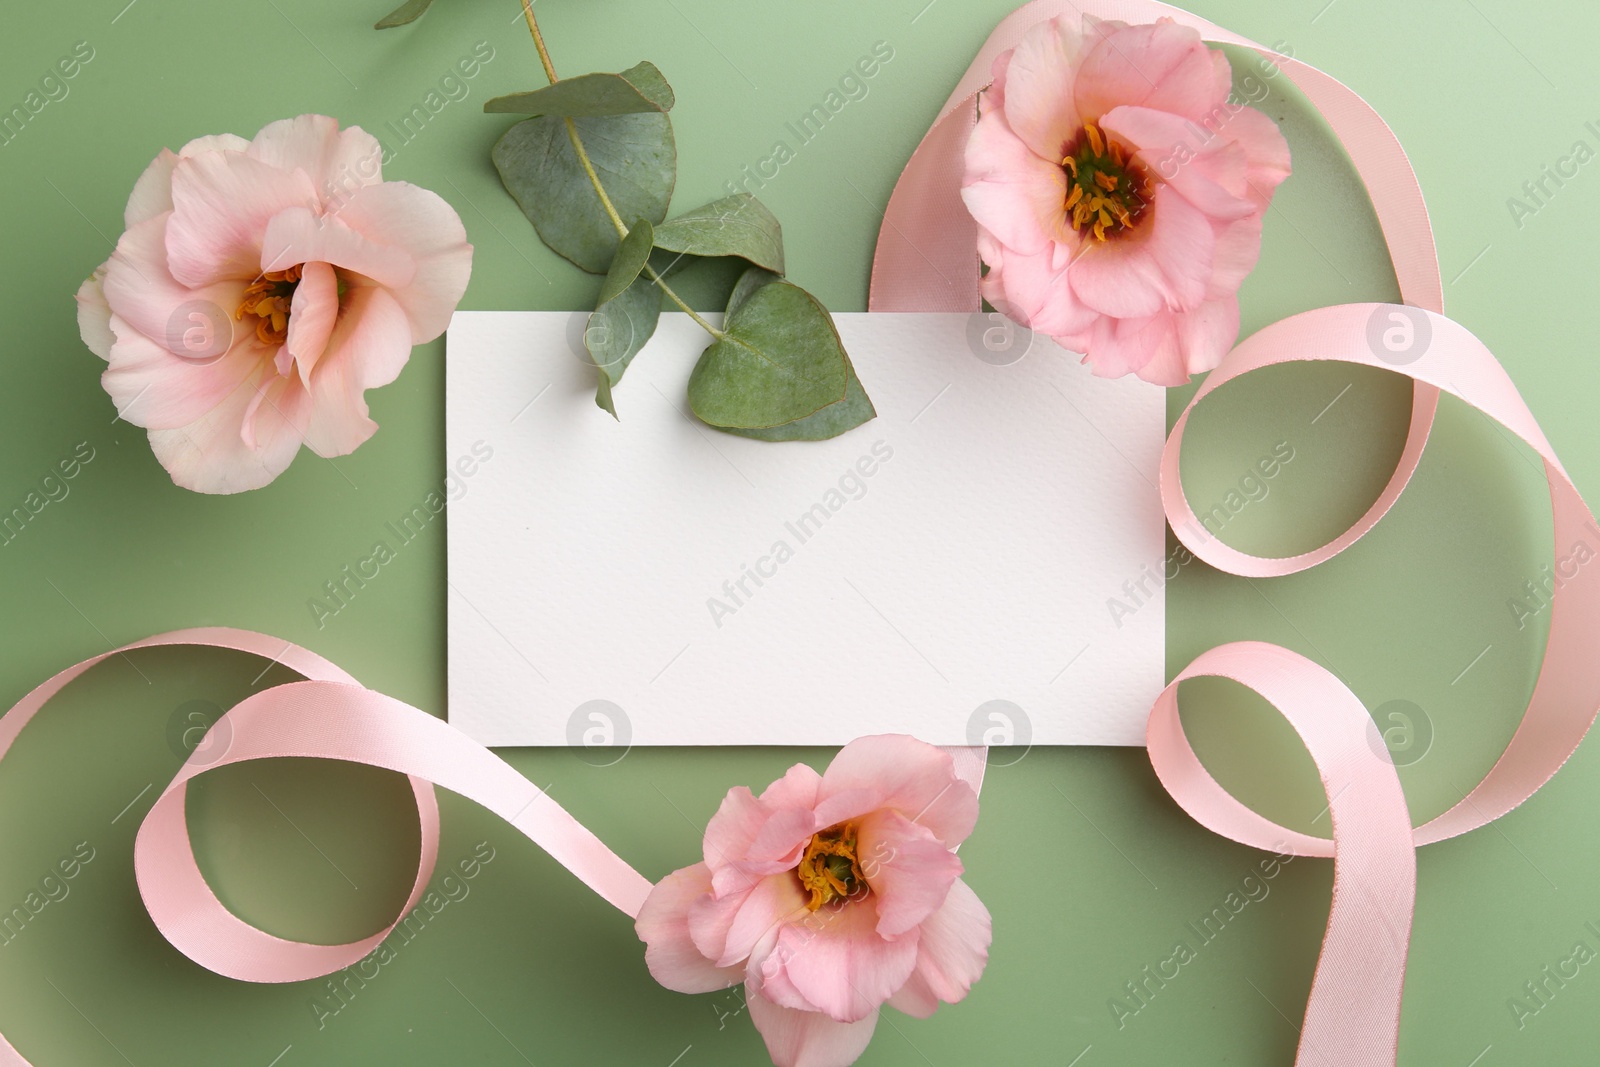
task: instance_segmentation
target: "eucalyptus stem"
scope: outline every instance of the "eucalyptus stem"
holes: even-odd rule
[[[606,191],[583,145],[574,120],[567,116],[564,120],[569,139],[579,161],[598,197],[603,208],[621,239],[627,236],[629,228],[620,216]],[[714,338],[722,340],[725,333],[713,326],[682,300],[653,267],[646,263],[641,268],[648,278],[662,290],[664,295]],[[522,0],[523,12],[546,76],[552,85],[560,80],[554,68],[532,8],[531,0]]]

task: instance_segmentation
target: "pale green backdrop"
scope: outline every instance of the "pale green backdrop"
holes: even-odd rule
[[[1,512],[19,503],[82,442],[94,458],[0,553],[0,707],[66,664],[156,631],[212,623],[259,629],[317,649],[382,691],[444,714],[445,527],[437,523],[320,629],[306,601],[443,479],[443,342],[420,348],[399,381],[371,397],[382,431],[355,455],[329,464],[306,454],[270,488],[228,499],[177,490],[96,384],[100,362],[78,342],[70,294],[114,244],[130,184],[160,146],[314,110],[378,131],[397,153],[386,174],[434,188],[459,210],[478,249],[467,309],[578,309],[598,286],[545,250],[496,180],[486,153],[508,119],[480,114],[487,97],[541,84],[514,0],[444,0],[417,26],[374,34],[386,0],[77,0],[8,6],[0,55],[0,111],[23,98],[80,41],[94,56],[0,153]],[[200,970],[156,934],[136,894],[130,851],[139,820],[183,758],[185,728],[288,674],[241,655],[162,650],[115,660],[67,690],[22,737],[0,771],[0,912],[22,901],[81,842],[94,858],[0,953],[0,1029],[40,1066],[620,1063],[687,1067],[764,1062],[759,1040],[731,996],[680,997],[651,983],[629,924],[496,818],[446,795],[442,866],[488,842],[495,858],[331,1018],[312,1007],[323,985],[247,986]],[[1298,860],[1120,1028],[1107,1003],[1237,886],[1259,858],[1194,826],[1161,791],[1141,750],[1039,749],[989,775],[980,829],[961,853],[996,922],[993,961],[967,1002],[923,1022],[888,1013],[862,1064],[1289,1064],[1325,917],[1332,867]],[[1600,178],[1582,169],[1518,222],[1506,201],[1581,141],[1600,148],[1599,14],[1584,4],[1544,5],[1535,17],[1478,0],[1399,4],[1362,0],[1203,0],[1202,14],[1331,71],[1373,102],[1407,144],[1434,212],[1449,310],[1497,351],[1582,490],[1600,493],[1600,444],[1590,427],[1600,376],[1593,340]],[[1479,417],[1447,401],[1416,482],[1376,532],[1332,564],[1292,578],[1251,583],[1188,565],[1170,586],[1169,670],[1222,639],[1274,639],[1328,664],[1391,726],[1416,820],[1438,813],[1479,779],[1508,737],[1537,670],[1543,615],[1521,627],[1508,602],[1549,560],[1547,500],[1532,459]],[[878,215],[901,165],[1007,1],[542,0],[540,12],[558,69],[569,74],[654,60],[676,86],[681,208],[707,201],[777,142],[879,40],[895,58],[760,194],[785,223],[793,276],[838,311],[862,310]],[[1600,767],[1592,741],[1534,801],[1487,829],[1424,850],[1399,1058],[1407,1065],[1591,1062],[1600,976],[1586,966],[1518,1021],[1508,1002],[1581,942],[1600,949],[1595,821]],[[373,931],[402,901],[417,834],[403,785],[384,774],[288,762],[211,776],[191,803],[204,868],[232,907],[273,931],[313,939],[347,938]],[[1327,535],[1365,509],[1398,449],[1408,395],[1390,376],[1298,367],[1230,386],[1195,417],[1184,477],[1197,504],[1220,499],[1259,456],[1288,441],[1296,457],[1225,530],[1231,544],[1285,554]],[[826,750],[639,750],[602,769],[561,750],[504,753],[650,877],[695,859],[700,828],[731,784],[762,785],[795,759],[825,762]],[[1245,331],[1307,306],[1395,295],[1364,194],[1297,99],[1276,94],[1265,106],[1289,131],[1298,166],[1269,216],[1263,261],[1243,292]],[[1270,714],[1233,691],[1195,686],[1187,715],[1209,762],[1241,796],[1291,825],[1327,830],[1311,765]],[[388,130],[482,41],[494,59],[408,144]]]

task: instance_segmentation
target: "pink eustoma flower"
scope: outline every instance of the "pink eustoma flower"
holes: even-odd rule
[[[962,196],[980,228],[979,251],[988,268],[982,294],[997,310],[1083,354],[1096,375],[1133,374],[1158,385],[1177,385],[1216,365],[1236,340],[1239,327],[1237,291],[1259,256],[1262,221],[1276,187],[1291,173],[1288,145],[1271,119],[1231,96],[1231,70],[1222,52],[1206,48],[1197,32],[1166,19],[1142,26],[1083,17],[1081,25],[1064,16],[1033,27],[1015,49],[998,56],[967,151]]]
[[[250,142],[231,134],[198,138],[175,153],[164,149],[136,183],[125,211],[126,230],[112,255],[77,292],[80,331],[86,344],[109,364],[101,379],[123,420],[147,429],[153,452],[178,485],[205,493],[231,493],[264,486],[287,468],[303,443],[325,458],[350,453],[376,431],[363,392],[395,380],[415,346],[442,333],[469,280],[472,251],[458,214],[436,194],[403,182],[381,180],[382,148],[372,135],[319,115],[272,122]]]
[[[714,991],[743,981],[747,1008],[777,1067],[846,1067],[867,1046],[884,1003],[919,1018],[931,1015],[939,1003],[960,1001],[985,968],[991,936],[990,915],[961,877],[963,867],[953,850],[971,831],[978,815],[978,795],[956,775],[949,754],[907,736],[884,735],[861,738],[842,748],[823,775],[799,763],[757,797],[743,786],[730,791],[704,833],[704,861],[670,874],[653,889],[636,922],[649,969],[660,984],[685,993]]]

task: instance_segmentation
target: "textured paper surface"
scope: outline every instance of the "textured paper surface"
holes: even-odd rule
[[[1164,602],[1160,586],[1165,532],[1154,483],[1164,430],[1164,392],[1133,379],[1102,381],[1044,338],[1005,337],[1003,319],[961,315],[837,315],[838,327],[880,417],[830,442],[767,444],[713,431],[688,417],[685,384],[706,337],[684,314],[669,314],[616,391],[619,423],[592,404],[594,370],[580,359],[582,314],[462,311],[448,331],[447,457],[459,470],[448,512],[449,720],[486,745],[838,745],[864,733],[907,732],[938,744],[1141,744],[1149,704],[1163,683]]]

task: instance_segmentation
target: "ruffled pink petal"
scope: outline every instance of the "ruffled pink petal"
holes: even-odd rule
[[[772,810],[795,808],[812,809],[816,805],[822,776],[808,764],[798,763],[789,768],[784,775],[769,785],[759,798],[762,804]]]
[[[707,825],[702,842],[703,859],[715,875],[719,871],[731,869],[747,855],[750,845],[771,814],[746,786],[738,786],[728,792]],[[754,881],[746,879],[737,884],[717,888],[717,892],[724,893],[734,888],[747,889]]]
[[[370,288],[352,290],[321,357],[310,371],[302,367],[302,378],[308,378],[313,405],[305,443],[323,458],[349,454],[379,428],[370,417],[364,391],[391,383],[408,361],[412,350],[409,326],[399,306],[385,290]],[[294,319],[291,315],[289,343],[294,343]],[[336,295],[332,306],[337,310]]]
[[[359,188],[377,184],[382,181],[382,148],[377,139],[359,127],[353,126],[341,130],[336,120],[322,115],[308,114],[271,123],[262,129],[248,146],[248,155],[284,170],[300,169],[310,177],[326,203],[335,209]]]
[[[991,63],[991,85],[980,94],[978,102],[980,117],[992,109],[1004,109],[1006,74],[1015,49],[1008,49],[998,54]]]
[[[1291,174],[1292,168],[1289,146],[1280,129],[1268,116],[1252,108],[1245,108],[1234,115],[1220,132],[1244,152],[1248,163],[1248,191],[1256,200],[1261,211],[1265,210],[1276,187]]]
[[[749,958],[758,943],[781,923],[804,915],[807,897],[791,872],[766,876],[747,893],[719,898],[713,895],[705,895],[690,906],[688,919],[690,935],[700,952],[720,966],[735,966]]]
[[[285,347],[296,365],[304,383],[309,387],[312,372],[327,347],[339,314],[338,280],[332,267],[325,262],[313,261],[304,264],[300,280],[293,293]],[[379,352],[385,363],[394,363],[392,353]],[[410,356],[409,333],[406,338],[405,353]],[[359,365],[363,361],[358,358],[354,361]]]
[[[1106,315],[1122,318],[1145,317],[1167,310],[1193,307],[1204,299],[1214,245],[1214,231],[1208,218],[1185,200],[1158,187],[1153,201],[1131,234],[1103,242],[1088,241],[1068,270],[1073,291],[1086,305]]]
[[[300,263],[321,262],[363,275],[379,285],[394,290],[397,297],[418,275],[417,263],[404,247],[373,240],[344,224],[341,219],[321,216],[304,207],[294,207],[276,214],[265,227],[262,254],[258,269],[263,272],[283,270]]]
[[[112,313],[103,290],[103,281],[107,265],[102,264],[81,285],[75,296],[80,335],[86,346],[102,359],[109,359],[111,348],[115,341],[111,326]]]
[[[1033,153],[1046,162],[1060,163],[1065,146],[1081,128],[1080,110],[1074,105],[1073,86],[1084,43],[1072,19],[1064,16],[1033,26],[1018,44],[1004,71],[1004,112],[1011,128]]]
[[[105,267],[104,291],[108,305],[125,323],[159,345],[189,360],[209,360],[253,333],[253,328],[237,322],[233,314],[243,296],[244,282],[237,280],[225,280],[193,289],[175,280],[169,270],[165,235],[172,216],[160,215],[132,226],[119,239],[117,248]]]
[[[176,154],[164,148],[137,180],[125,210],[125,226],[129,228],[174,208],[171,191],[172,174],[181,157],[189,157],[208,152],[243,151],[249,143],[234,135],[225,134],[200,137],[189,142]]]
[[[443,332],[466,289],[471,273],[472,249],[459,216],[451,206],[433,192],[402,182],[388,182],[358,189],[339,210],[336,218],[372,241],[404,249],[416,261],[416,274],[409,282],[395,287],[394,293],[412,323],[414,343],[425,343]]]
[[[698,951],[690,938],[687,917],[690,904],[710,893],[710,873],[703,863],[670,873],[654,887],[642,907],[635,924],[636,933],[646,945],[645,960],[652,977],[666,988],[685,993],[700,993],[724,989],[742,978],[742,968],[719,968]]]
[[[944,904],[922,924],[916,965],[913,975],[889,1002],[893,1007],[916,1017],[931,1016],[939,1001],[953,1003],[962,999],[984,972],[992,939],[992,923],[987,909],[966,883],[958,879],[952,885]]]
[[[185,158],[213,152],[245,152],[251,142],[234,134],[217,134],[197,137],[188,142],[179,150],[178,155]]]
[[[887,939],[897,938],[919,925],[942,904],[952,884],[964,870],[958,857],[925,827],[890,809],[871,814],[860,824],[858,855],[877,909],[876,933]]]
[[[1232,141],[1219,136],[1211,136],[1188,121],[1170,113],[1139,107],[1119,107],[1107,113],[1101,121],[1105,132],[1133,150],[1135,158],[1146,167],[1152,176],[1213,220],[1232,221],[1254,214],[1259,210],[1248,186],[1248,162],[1244,151]]]
[[[771,953],[760,962],[761,973],[766,979],[786,981],[805,1001],[840,1022],[853,1022],[869,1016],[904,984],[916,965],[918,936],[914,932],[889,942],[876,933],[877,912],[863,900],[845,900],[805,914],[800,920],[782,925]]]
[[[278,378],[264,362],[256,374],[246,378],[222,402],[193,423],[180,428],[148,431],[152,450],[177,485],[197,492],[223,494],[256,489],[270,483],[289,466],[300,446],[300,437],[293,432],[293,420],[309,418],[309,398],[296,378]],[[279,417],[277,425],[257,427],[260,449],[247,445],[241,432],[249,410],[260,405],[258,391],[269,384],[276,393],[273,411],[287,411],[288,418]]]
[[[1223,53],[1206,48],[1197,31],[1164,18],[1152,24],[1128,25],[1105,23],[1085,35],[1086,47],[1073,87],[1077,108],[1086,118],[1095,119],[1120,106],[1142,106],[1202,121],[1225,101],[1231,90],[1231,70]]]
[[[950,848],[958,844],[970,834],[978,816],[978,799],[972,788],[955,776],[953,759],[940,749],[905,735],[876,735],[856,739],[842,748],[825,771],[820,794],[824,798],[849,791],[872,792],[882,798],[877,806],[894,809],[930,830]]]
[[[172,173],[179,160],[179,154],[163,149],[136,181],[125,209],[125,227],[131,228],[142,222],[173,209],[171,190]]]
[[[265,377],[245,411],[241,427],[241,438],[248,449],[261,453],[288,448],[291,443],[296,451],[304,441],[313,405],[309,393],[297,378],[274,373]]]
[[[1176,326],[1179,344],[1182,351],[1186,376],[1214,369],[1236,342],[1239,330],[1239,310],[1237,297],[1230,296],[1210,301],[1177,317]]]
[[[752,1022],[760,1033],[775,1067],[848,1067],[858,1059],[870,1042],[877,1020],[876,1011],[855,1022],[838,1022],[819,1012],[797,1010],[774,1004],[759,992],[747,986],[746,999]]]
[[[992,111],[978,121],[965,154],[966,170],[960,194],[974,218],[1004,246],[1025,254],[1038,253],[1052,240],[1060,240],[1067,226],[1064,208],[1066,182],[1061,166],[1041,159],[1016,137],[998,111]]]
[[[253,279],[260,273],[263,256],[262,241],[269,219],[286,209],[315,207],[319,200],[310,179],[302,172],[281,170],[238,152],[210,152],[180,159],[172,175],[173,212],[166,233],[168,260],[173,277],[187,286],[200,287],[222,279]]]
[[[1007,308],[1011,317],[1037,331],[1053,335],[1065,334],[1087,329],[1101,313],[1085,304],[1072,289],[1069,273],[1072,257],[1077,247],[1075,235],[1073,245],[1051,245],[1036,255],[1006,254],[1002,269],[992,261],[990,275],[984,284],[984,294],[996,308]]]
[[[1212,271],[1207,284],[1206,299],[1213,300],[1235,295],[1245,279],[1257,264],[1260,255],[1263,220],[1262,215],[1256,214],[1233,222],[1214,225],[1215,235]]]
[[[190,425],[227,401],[244,382],[256,380],[268,354],[252,337],[212,359],[187,359],[174,354],[116,315],[110,323],[116,336],[101,382],[125,422],[153,430],[172,430]],[[209,324],[193,327],[198,330],[210,330]]]

